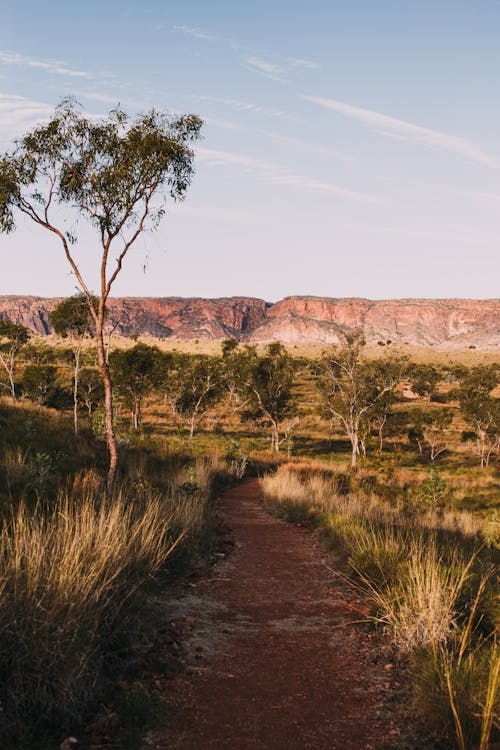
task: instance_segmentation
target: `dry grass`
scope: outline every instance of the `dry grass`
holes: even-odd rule
[[[34,510],[21,502],[0,528],[0,631],[2,635],[0,703],[2,714],[0,736],[3,747],[14,737],[14,743],[39,725],[67,727],[78,720],[103,692],[106,664],[123,640],[127,619],[138,593],[163,567],[176,548],[202,533],[214,476],[223,466],[213,461],[200,461],[190,473],[181,470],[172,479],[170,491],[161,493],[128,481],[110,502],[104,502],[103,482],[95,472],[83,472],[48,508],[42,501]]]
[[[444,511],[408,503],[391,504],[374,495],[344,493],[344,479],[312,464],[285,464],[261,480],[265,501],[294,521],[306,518],[313,519],[336,552],[341,552],[353,578],[353,585],[372,601],[371,620],[385,632],[399,652],[411,658],[417,697],[417,706],[429,726],[433,724],[440,733],[446,726],[461,750],[485,750],[499,728],[499,651],[493,640],[498,628],[498,584],[493,575],[483,543],[487,536],[486,522],[465,513]]]

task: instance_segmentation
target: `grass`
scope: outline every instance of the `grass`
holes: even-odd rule
[[[168,445],[153,441],[124,448],[117,493],[106,502],[102,447],[96,440],[71,436],[71,422],[45,409],[34,411],[29,406],[13,407],[4,404],[0,412],[4,427],[1,458],[4,478],[0,519],[0,629],[2,644],[0,651],[0,747],[47,747],[52,731],[72,733],[106,695],[120,669],[129,650],[129,628],[139,616],[144,593],[161,578],[184,572],[213,544],[215,521],[212,496],[231,475],[223,458],[172,454]]]
[[[299,462],[280,465],[274,474],[265,476],[262,481],[265,503],[291,521],[308,519],[319,529],[330,546],[343,559],[352,582],[371,602],[370,619],[390,640],[409,666],[415,688],[415,707],[428,729],[433,729],[447,748],[452,737],[460,750],[487,750],[491,741],[500,739],[500,701],[499,688],[500,654],[495,638],[500,623],[499,602],[500,589],[493,565],[499,561],[494,537],[487,537],[487,522],[470,514],[396,500],[392,504],[374,494],[347,492],[345,477],[326,471],[321,464]]]

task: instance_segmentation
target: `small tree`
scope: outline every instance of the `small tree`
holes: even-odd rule
[[[102,378],[98,370],[93,367],[85,367],[80,370],[78,395],[79,399],[79,403],[83,404],[87,410],[88,419],[90,428],[92,428],[92,417],[93,411],[103,403],[104,397],[104,392]]]
[[[142,418],[142,404],[144,399],[153,389],[155,382],[157,359],[160,353],[157,347],[152,347],[142,343],[138,343],[130,349],[112,351],[110,355],[110,363],[113,376],[119,391],[124,397],[125,402],[131,411],[133,425],[135,430],[139,429]]]
[[[57,373],[57,369],[54,365],[46,364],[28,364],[24,370],[21,381],[23,395],[27,396],[40,407],[49,403],[49,398],[55,390],[55,382]]]
[[[56,334],[69,339],[74,360],[73,377],[73,399],[74,433],[78,435],[78,383],[81,366],[81,353],[84,340],[90,336],[95,329],[94,318],[98,305],[97,298],[92,297],[90,301],[85,294],[80,293],[62,301],[51,311],[49,318]]]
[[[13,400],[16,400],[16,393],[14,377],[16,358],[20,350],[28,341],[30,337],[30,333],[26,327],[18,323],[13,323],[9,318],[0,319],[0,363],[5,370],[8,376],[10,392]]]
[[[408,373],[412,391],[421,397],[430,400],[436,395],[438,385],[442,377],[442,373],[435,366],[428,364],[421,364],[413,363],[409,368]]]
[[[248,415],[260,417],[271,429],[271,450],[278,452],[283,441],[288,439],[290,434],[299,424],[299,420],[294,402],[292,389],[302,365],[298,360],[289,355],[284,346],[278,342],[273,342],[267,346],[263,356],[258,356],[255,350],[247,350],[248,358],[248,373],[246,377],[246,388],[248,396]]]
[[[362,351],[366,343],[359,331],[346,336],[345,345],[340,348],[334,347],[327,351],[317,365],[317,378],[316,382],[322,411],[330,420],[337,419],[343,428],[351,444],[351,469],[356,470],[360,444],[360,430],[362,420],[366,420],[370,413],[374,413],[379,402],[392,392],[402,377],[405,362],[401,357],[391,356],[383,360],[367,361],[362,359]]]
[[[463,375],[460,385],[454,393],[459,402],[462,415],[474,432],[477,453],[482,469],[488,466],[492,453],[500,448],[500,400],[491,395],[499,381],[498,370],[496,366],[484,366],[475,368]]]
[[[442,408],[424,409],[416,408],[411,411],[410,416],[413,426],[410,431],[410,439],[415,439],[419,444],[419,450],[422,456],[422,444],[427,444],[429,451],[429,456],[432,463],[441,454],[447,450],[448,446],[445,435],[446,431],[450,426],[453,420],[453,413],[451,409],[442,406]]]
[[[23,214],[58,239],[80,289],[87,297],[95,326],[98,361],[105,393],[105,433],[109,453],[108,496],[112,492],[118,459],[117,442],[114,428],[112,383],[105,350],[104,327],[108,298],[130,249],[143,232],[157,227],[165,212],[164,191],[174,199],[182,199],[191,181],[194,155],[189,145],[199,137],[202,121],[194,115],[171,117],[153,110],[131,121],[125,113],[117,109],[112,111],[107,118],[99,121],[85,117],[73,101],[65,100],[58,106],[52,119],[31,131],[17,142],[13,151],[0,155],[0,231],[13,232],[17,214]],[[77,220],[87,220],[97,234],[100,257],[98,306],[94,309],[89,283],[85,280],[73,249],[77,237],[65,229],[64,216],[70,219],[69,226],[74,226]]]
[[[220,358],[204,356],[192,356],[183,362],[183,367],[179,371],[179,382],[181,389],[176,402],[176,408],[188,425],[190,438],[192,440],[196,429],[214,406],[218,403],[221,397],[221,381]]]

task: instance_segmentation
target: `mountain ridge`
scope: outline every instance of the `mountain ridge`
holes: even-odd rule
[[[264,343],[278,340],[288,344],[311,343],[339,343],[344,332],[361,327],[367,340],[373,342],[390,340],[396,343],[438,346],[444,348],[474,346],[478,348],[494,348],[500,345],[500,299],[433,298],[411,298],[372,300],[362,297],[332,298],[323,296],[291,295],[275,302],[268,302],[260,298],[236,295],[229,297],[204,298],[198,297],[119,297],[109,299],[109,324],[119,335],[128,336],[135,334],[162,338],[215,340],[231,337],[250,343]],[[0,299],[0,317],[7,317],[26,326],[34,333],[47,336],[52,332],[48,313],[62,298],[49,298],[33,295],[2,295]]]

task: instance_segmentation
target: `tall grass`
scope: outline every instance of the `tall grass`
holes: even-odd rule
[[[57,725],[61,728],[73,727],[102,694],[110,659],[123,644],[128,616],[140,590],[156,575],[176,549],[198,538],[202,530],[214,477],[223,467],[210,462],[200,462],[190,475],[181,470],[171,478],[169,491],[157,492],[145,480],[142,487],[128,479],[110,502],[105,502],[102,480],[93,472],[82,473],[47,506],[42,499],[34,509],[22,501],[0,525],[0,745],[16,747],[37,728]]]
[[[408,503],[389,504],[373,494],[365,495],[340,492],[338,478],[315,467],[290,463],[280,466],[275,474],[262,478],[264,501],[293,521],[309,518],[316,524],[337,554],[341,554],[351,574],[352,582],[372,601],[371,618],[386,634],[411,666],[415,686],[416,708],[423,716],[426,724],[442,734],[444,728],[460,750],[485,750],[500,731],[499,698],[500,653],[495,639],[499,624],[499,586],[491,567],[490,551],[485,548],[485,522],[466,513],[446,511]]]

